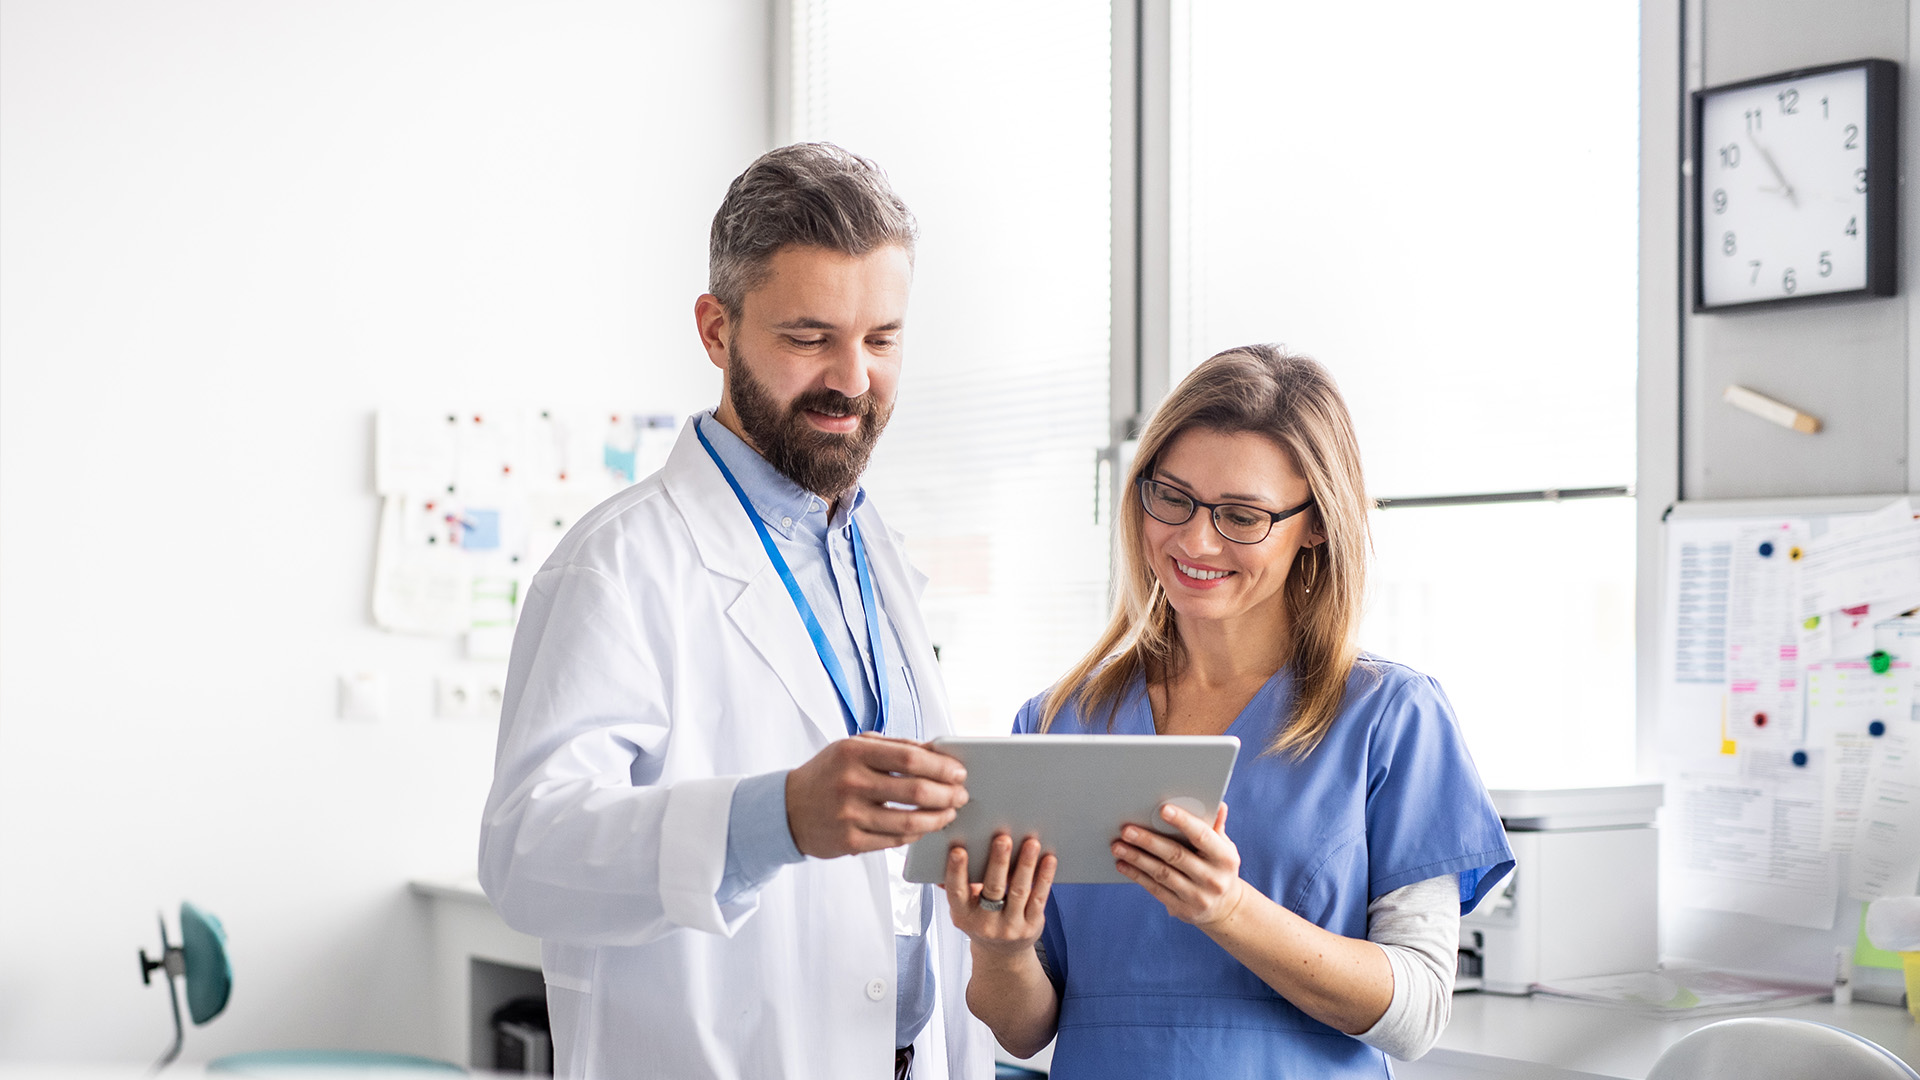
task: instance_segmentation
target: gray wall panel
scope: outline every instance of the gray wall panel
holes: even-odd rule
[[[1705,0],[1701,25],[1707,86],[1739,81],[1799,67],[1871,57],[1900,60],[1906,55],[1908,0]]]
[[[1874,493],[1902,490],[1906,484],[1906,303],[1897,297],[1694,317],[1696,326],[1686,375],[1688,497],[1712,499]],[[1812,436],[1782,428],[1722,402],[1728,384],[1743,385],[1821,419],[1824,430]]]
[[[1910,395],[1907,349],[1910,301],[1905,296],[1685,317],[1682,496],[1691,499],[1811,496],[1903,490],[1908,486]],[[1720,85],[1800,67],[1871,57],[1898,61],[1910,88],[1908,0],[1702,0],[1689,33],[1703,63],[1692,87]],[[1789,403],[1823,420],[1824,431],[1810,437],[1770,425],[1724,404],[1720,396],[1729,383],[1741,384]],[[1908,289],[1911,243],[1901,251],[1902,289]],[[1915,141],[1903,131],[1903,159],[1911,161]],[[1914,215],[1910,206],[1901,206],[1910,228]]]

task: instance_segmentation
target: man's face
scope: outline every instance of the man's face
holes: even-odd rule
[[[711,360],[725,371],[725,398],[716,416],[798,485],[831,500],[849,492],[857,482],[892,411],[900,367],[903,330],[912,268],[905,249],[888,245],[859,258],[811,246],[787,246],[771,256],[769,280],[743,298],[739,319],[729,318],[713,296],[702,297],[695,313]]]

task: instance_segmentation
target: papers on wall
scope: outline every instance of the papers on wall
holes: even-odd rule
[[[382,410],[375,423],[375,483],[383,502],[377,539],[372,605],[375,623],[390,631],[433,636],[464,636],[471,657],[505,659],[525,587],[571,526],[591,507],[663,464],[678,431],[674,417],[618,411],[544,409],[492,411]]]
[[[1905,720],[1879,740],[1867,778],[1865,799],[1859,817],[1848,884],[1849,894],[1856,899],[1870,901],[1885,896],[1913,896],[1920,879],[1920,738],[1916,738],[1911,720]]]
[[[1661,751],[1669,777],[1678,890],[1688,904],[1822,930],[1831,928],[1841,890],[1860,899],[1914,892],[1920,880],[1920,721],[1920,620],[1901,615],[1920,604],[1920,527],[1906,498],[1873,511],[1855,514],[1727,518],[1678,516],[1667,524],[1660,706]]]
[[[1676,628],[1670,660],[1674,682],[1720,688],[1726,681],[1727,607],[1732,550],[1732,541],[1713,537],[1690,538],[1676,527],[1668,559],[1676,566],[1673,578],[1675,586],[1669,599],[1669,625]]]
[[[1724,740],[1720,729],[1725,700],[1728,605],[1734,532],[1721,521],[1673,520],[1666,525],[1665,579],[1662,626],[1660,715],[1661,757],[1685,761],[1719,752]]]
[[[1843,610],[1877,601],[1903,610],[1920,604],[1920,534],[1908,499],[1900,498],[1879,512],[1836,525],[1826,536],[1807,543],[1798,562],[1797,619],[1826,619]]]
[[[1831,929],[1838,891],[1835,855],[1820,848],[1821,818],[1819,779],[1798,768],[1790,779],[1775,767],[1747,777],[1685,775],[1670,783],[1670,799],[1678,810],[1682,854],[1680,887],[1693,905],[1747,914],[1779,922],[1818,929]]]
[[[1801,551],[1805,528],[1790,521],[1743,527],[1735,534],[1728,597],[1727,651],[1728,737],[1761,745],[1795,745],[1803,740],[1801,670],[1798,639],[1793,618],[1794,552]]]

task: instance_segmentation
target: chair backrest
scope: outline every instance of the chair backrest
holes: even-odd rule
[[[226,950],[226,936],[223,927],[217,918],[198,909],[190,903],[182,902],[180,912],[184,973],[191,1016],[196,1025],[203,1025],[219,1014],[228,1003],[232,984],[232,969]]]
[[[1749,1017],[1721,1021],[1696,1030],[1668,1048],[1655,1063],[1646,1080],[1801,1080],[1812,1077],[1821,1080],[1920,1080],[1920,1074],[1883,1047],[1849,1031],[1816,1022],[1775,1017]]]

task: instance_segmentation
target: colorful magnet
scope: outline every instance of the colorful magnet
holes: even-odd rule
[[[1883,650],[1877,650],[1867,656],[1868,661],[1872,671],[1876,674],[1885,674],[1890,671],[1892,664],[1892,656]]]
[[[1802,548],[1798,546],[1794,546],[1789,549],[1789,557],[1791,561],[1799,562],[1803,557],[1804,553]]]
[[[1880,737],[1884,735],[1886,730],[1886,726],[1884,722],[1879,720],[1874,720],[1869,724],[1868,729],[1869,734],[1874,737]]]
[[[1809,759],[1805,750],[1795,750],[1791,756],[1791,761],[1794,766],[1799,767],[1805,767]]]
[[[1752,721],[1755,727],[1765,727],[1768,722],[1768,715],[1762,711],[1754,714]]]
[[[1764,558],[1770,558],[1774,553],[1774,545],[1770,542],[1763,542],[1759,545],[1758,550],[1759,555]]]
[[[1807,617],[1803,622],[1803,628],[1810,631],[1817,629],[1821,621],[1822,616],[1817,615]]]

